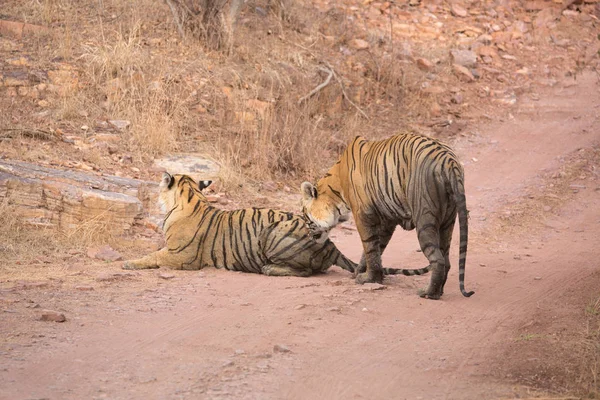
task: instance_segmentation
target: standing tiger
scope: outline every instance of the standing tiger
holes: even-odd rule
[[[201,191],[210,185],[211,181],[200,181],[198,185],[190,176],[165,174],[159,186],[159,203],[166,213],[163,227],[166,237],[166,247],[139,259],[126,262],[123,269],[142,269],[164,267],[193,270],[209,266],[231,270],[281,276],[300,276],[304,277],[323,272],[335,264],[351,272],[355,272],[356,264],[345,257],[327,237],[326,232],[315,241],[311,236],[302,218],[291,213],[276,210],[255,208],[226,211],[211,206]],[[425,268],[420,270],[389,269],[388,274],[412,274],[428,272]]]
[[[458,214],[460,228],[459,282],[461,293],[468,298],[475,292],[466,292],[464,288],[464,278],[468,236],[468,227],[463,168],[451,148],[429,137],[410,134],[400,134],[381,141],[369,141],[357,136],[345,150],[337,162],[315,186],[308,182],[301,184],[303,211],[312,235],[321,235],[348,218],[350,211],[354,216],[364,251],[356,272],[357,283],[381,282],[384,274],[381,264],[381,256],[390,240],[397,225],[406,230],[416,229],[421,249],[429,261],[432,274],[429,287],[420,293],[421,297],[438,300],[442,295],[450,267],[449,252],[453,229]]]

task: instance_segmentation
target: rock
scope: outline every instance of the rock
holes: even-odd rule
[[[341,311],[340,307],[330,307],[326,309],[328,310],[326,311],[337,312]]]
[[[368,312],[369,310],[365,307],[364,309],[363,307],[361,311],[364,312]]]
[[[109,120],[108,123],[118,130],[124,130],[130,126],[131,124],[131,122],[127,120]]]
[[[453,64],[453,70],[455,74],[456,75],[462,80],[468,82],[472,82],[476,79],[475,78],[471,72],[470,73],[469,69],[461,65],[455,64]]]
[[[387,286],[382,284],[376,283],[366,283],[363,285],[363,289],[364,288],[371,291],[380,290],[386,289]]]
[[[128,278],[134,276],[134,274],[130,273],[101,273],[96,277],[96,281],[101,282],[108,282],[120,280]]]
[[[242,355],[246,353],[244,350],[240,349],[236,349],[234,353],[237,356]]]
[[[486,56],[491,58],[494,60],[499,60],[500,58],[499,54],[498,53],[494,47],[490,46],[482,46],[476,49],[476,51],[478,55],[482,57]]]
[[[351,47],[357,50],[361,50],[368,49],[370,46],[368,42],[364,40],[360,39],[354,39],[349,42],[350,47]]]
[[[226,368],[227,367],[233,366],[234,365],[234,361],[230,360],[227,360],[223,362],[222,367]]]
[[[455,104],[462,104],[463,102],[463,96],[461,93],[457,93],[453,95],[451,99],[451,102]]]
[[[555,9],[551,7],[546,7],[538,13],[533,22],[533,27],[539,29],[543,29],[547,28],[550,23],[555,21],[559,16],[560,11]]]
[[[75,289],[81,291],[91,291],[95,290],[94,287],[90,286],[76,286]]]
[[[175,173],[187,174],[197,180],[215,180],[219,177],[220,166],[215,162],[200,154],[195,154],[181,154],[169,156],[164,158],[155,160],[154,165],[156,169]]]
[[[291,352],[290,348],[284,345],[280,344],[276,344],[275,346],[274,344],[273,351],[276,352],[283,353],[287,353]]]
[[[273,104],[269,102],[263,101],[256,99],[250,99],[246,101],[246,107],[251,110],[255,112],[262,120],[266,119],[270,114],[273,108]]]
[[[454,16],[461,17],[466,17],[468,14],[467,10],[463,7],[460,5],[456,3],[453,3],[451,6],[451,12]]]
[[[30,36],[38,34],[47,34],[51,32],[49,28],[38,25],[36,25],[19,22],[3,20],[0,20],[0,36],[4,36],[11,37],[16,39],[20,39],[26,36]]]
[[[113,249],[109,245],[105,245],[98,248],[88,248],[87,253],[88,257],[111,262],[122,260],[122,255]]]
[[[295,310],[300,310],[305,308],[307,306],[304,304],[300,304],[294,307]]]
[[[158,277],[165,280],[169,280],[175,278],[175,276],[174,274],[166,273],[160,273],[159,272]]]
[[[43,310],[40,319],[41,321],[66,322],[66,318],[64,314],[56,311],[50,310]]]
[[[148,208],[156,203],[157,183],[110,176],[100,176],[77,171],[56,169],[18,161],[0,160],[0,199],[10,198],[16,214],[26,223],[38,226],[56,227],[64,231],[79,229],[83,226],[93,230],[96,224],[112,233],[122,233],[129,230],[137,221],[142,220],[144,205]]]
[[[471,68],[477,66],[477,55],[474,51],[467,50],[452,49],[450,52],[450,58],[452,63]]]
[[[260,186],[262,190],[271,191],[276,191],[278,188],[277,184],[275,182],[271,181],[265,181],[267,182],[263,182]]]
[[[446,91],[444,87],[435,85],[431,85],[433,86],[428,86],[422,89],[422,90],[424,93],[435,94],[440,94],[445,92]]]
[[[11,87],[28,86],[30,85],[28,73],[25,71],[17,70],[15,71],[10,71],[5,73],[3,79],[3,85],[7,87]]]
[[[416,61],[417,66],[420,70],[425,71],[427,72],[432,70],[434,68],[434,64],[430,61],[424,58],[417,58]]]

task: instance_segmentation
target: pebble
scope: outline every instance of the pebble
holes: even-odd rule
[[[327,311],[337,312],[341,311],[340,307],[329,307],[331,308],[327,308]]]
[[[176,276],[174,274],[166,273],[159,273],[158,276],[159,278],[167,280],[172,279]]]
[[[291,352],[291,349],[285,345],[280,344],[276,344],[275,346],[274,344],[273,351],[276,352],[283,353],[287,353]]]
[[[43,310],[40,319],[41,321],[66,322],[66,318],[64,314],[56,311],[50,310]]]
[[[88,248],[87,253],[88,257],[111,262],[122,260],[122,255],[113,249],[109,245],[105,245],[98,248]]]
[[[366,283],[362,286],[365,288],[371,291],[378,290],[382,290],[387,288],[387,286],[382,284],[376,283]]]

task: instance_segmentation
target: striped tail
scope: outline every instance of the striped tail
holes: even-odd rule
[[[474,291],[466,292],[464,287],[465,269],[468,238],[468,214],[466,204],[466,199],[464,191],[464,185],[462,181],[458,179],[458,172],[452,167],[450,180],[457,208],[459,221],[460,233],[459,264],[459,279],[460,291],[465,297],[469,297],[474,294]]]
[[[428,266],[423,268],[417,269],[410,269],[388,268],[382,268],[384,275],[403,275],[407,276],[422,275],[427,273],[430,272],[431,265]]]
[[[334,264],[352,273],[355,273],[356,269],[357,269],[358,265],[346,257],[340,252],[338,251],[339,254]]]

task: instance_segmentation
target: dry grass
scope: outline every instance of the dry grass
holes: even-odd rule
[[[354,54],[352,63],[344,63],[330,52],[365,34],[347,18],[346,11],[334,10],[324,14],[287,1],[256,0],[242,7],[243,22],[238,23],[230,57],[205,51],[207,47],[189,40],[181,41],[167,4],[146,0],[134,6],[121,0],[86,1],[79,3],[68,0],[43,0],[32,7],[14,6],[32,22],[55,26],[55,35],[48,59],[59,57],[76,66],[77,84],[61,88],[57,95],[58,119],[76,129],[104,120],[128,120],[131,126],[121,132],[123,151],[131,154],[136,162],[147,163],[156,157],[173,152],[204,152],[225,166],[224,179],[232,190],[244,182],[275,180],[296,182],[318,177],[333,163],[351,136],[360,134],[375,138],[393,133],[417,118],[427,117],[436,96],[424,94],[419,90],[425,75],[409,62],[399,62],[402,46],[373,37],[370,51]],[[305,102],[298,104],[298,100],[324,81],[318,67],[331,64],[339,78]],[[265,15],[256,14],[256,6],[266,11]],[[358,109],[365,112],[369,120],[364,119]],[[89,27],[75,30],[75,25]]]
[[[581,371],[578,381],[579,387],[581,388],[580,392],[585,398],[596,399],[600,399],[600,297],[592,298],[585,309],[585,314],[587,318],[587,324],[582,342],[582,362],[580,366]]]

